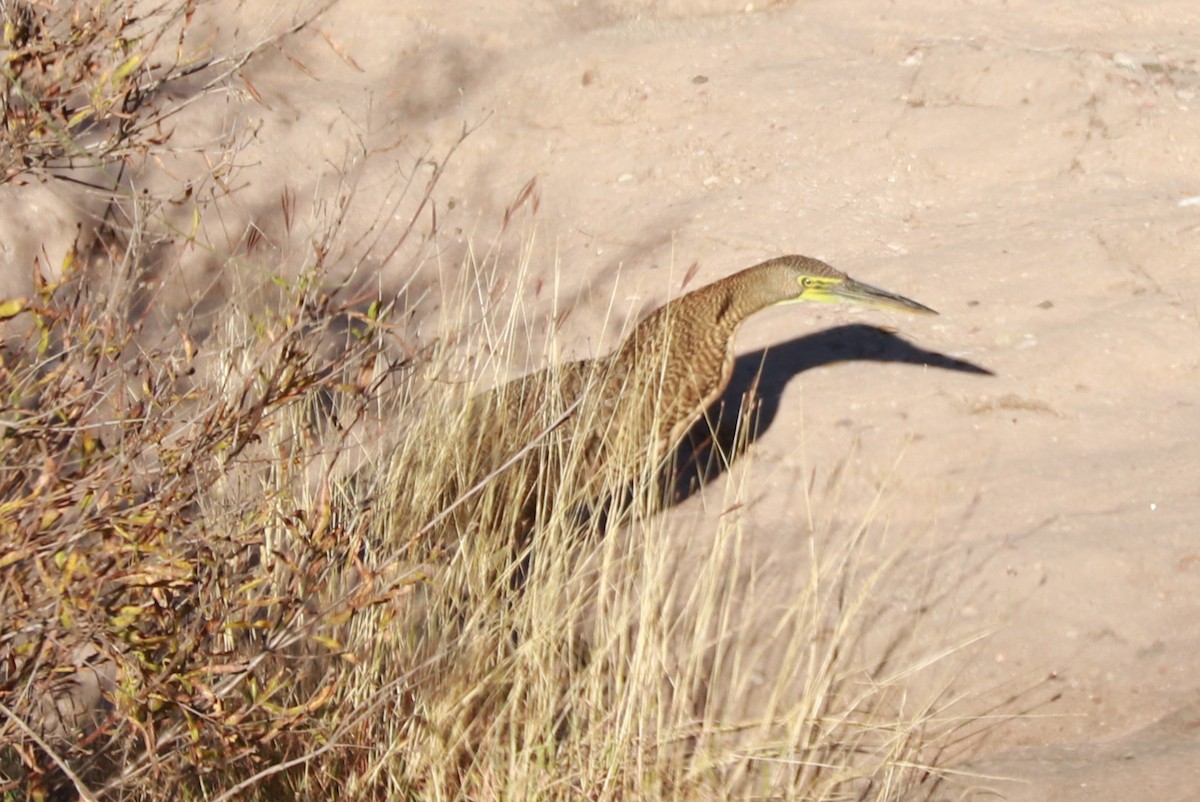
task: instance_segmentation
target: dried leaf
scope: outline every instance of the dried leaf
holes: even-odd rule
[[[366,72],[346,51],[339,42],[335,41],[329,33],[325,31],[320,31],[320,33],[332,50],[337,55],[350,66],[358,72]]]
[[[699,261],[694,261],[689,267],[685,274],[680,286],[681,289],[685,288],[692,281],[699,269]]]

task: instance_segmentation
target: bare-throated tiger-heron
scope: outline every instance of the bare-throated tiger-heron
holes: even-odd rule
[[[908,313],[935,314],[934,310],[912,300],[857,281],[818,259],[790,254],[765,261],[672,300],[646,316],[614,351],[603,357],[554,366],[511,381],[473,398],[470,408],[473,454],[482,455],[482,475],[508,473],[506,490],[509,500],[525,509],[524,522],[530,525],[547,506],[538,502],[554,495],[571,503],[591,504],[626,485],[647,470],[657,470],[690,428],[722,394],[730,381],[734,360],[733,342],[736,329],[750,316],[770,306],[805,301],[864,305]]]

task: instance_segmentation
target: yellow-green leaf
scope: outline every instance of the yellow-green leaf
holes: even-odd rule
[[[23,298],[14,298],[0,301],[0,320],[7,320],[19,314],[25,310],[29,299]]]
[[[117,614],[111,618],[110,625],[119,630],[122,630],[136,622],[143,614],[141,608],[131,605],[124,605],[119,610]]]
[[[70,117],[66,125],[67,129],[73,129],[92,116],[94,112],[93,108],[89,105],[82,108]]]
[[[142,58],[139,54],[134,54],[127,59],[121,65],[117,67],[112,76],[112,80],[114,84],[123,80],[134,70],[140,65]]]

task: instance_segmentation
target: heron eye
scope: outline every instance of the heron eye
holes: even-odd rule
[[[804,277],[800,280],[803,287],[808,288],[814,287],[816,283],[813,278],[808,277]]]

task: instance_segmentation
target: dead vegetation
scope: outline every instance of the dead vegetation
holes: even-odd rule
[[[197,4],[179,2],[135,18],[132,4],[8,5],[4,174],[9,182],[57,180],[80,163],[109,170],[112,214],[62,265],[33,264],[33,294],[4,300],[0,371],[0,799],[62,799],[909,799],[937,785],[929,763],[945,744],[936,707],[908,708],[902,670],[863,658],[859,641],[872,624],[871,590],[886,579],[889,563],[863,553],[871,520],[851,533],[822,533],[796,561],[811,576],[806,591],[781,605],[744,564],[736,470],[705,537],[675,537],[653,480],[606,491],[631,502],[605,515],[581,515],[575,488],[553,481],[534,501],[538,524],[525,540],[529,517],[504,470],[479,471],[478,451],[460,447],[475,428],[465,399],[491,366],[462,356],[497,353],[522,331],[519,308],[471,305],[511,274],[504,254],[467,260],[461,285],[443,286],[441,337],[415,350],[405,334],[406,309],[387,298],[365,299],[319,240],[295,276],[249,270],[241,297],[270,298],[266,304],[231,301],[204,341],[185,331],[147,343],[140,328],[149,304],[136,267],[149,264],[151,243],[187,239],[140,213],[119,173],[170,141],[164,123],[186,106],[186,98],[160,104],[167,82],[204,73],[195,92],[235,79],[242,54],[152,66],[166,40],[183,53]],[[549,409],[530,431],[494,433],[499,452],[560,448],[558,466],[578,463],[577,444],[545,437],[570,410]],[[360,469],[348,469],[352,453],[365,450]]]

